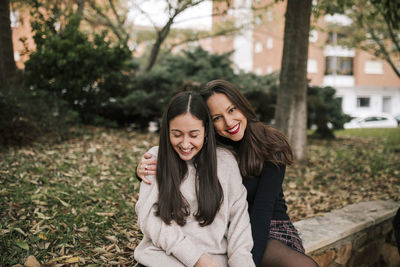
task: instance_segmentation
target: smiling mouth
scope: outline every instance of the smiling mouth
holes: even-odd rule
[[[228,133],[232,135],[233,135],[239,132],[240,128],[240,123],[237,124],[231,128],[227,130]]]
[[[190,155],[193,149],[194,148],[187,149],[179,148],[182,154],[185,155]]]

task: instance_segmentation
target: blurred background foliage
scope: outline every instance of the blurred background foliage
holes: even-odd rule
[[[155,65],[149,71],[140,71],[145,59],[134,57],[125,39],[111,40],[106,30],[99,33],[89,33],[81,31],[79,27],[82,18],[75,14],[70,15],[62,29],[57,31],[54,17],[42,16],[38,10],[32,12],[33,20],[31,24],[37,49],[31,53],[26,65],[22,83],[17,86],[4,88],[0,92],[0,125],[1,137],[0,141],[2,145],[21,145],[29,143],[46,134],[51,133],[59,139],[66,139],[70,127],[84,124],[111,127],[124,127],[128,126],[144,130],[150,121],[158,121],[169,98],[179,90],[197,90],[209,81],[215,79],[227,79],[238,87],[252,103],[261,121],[273,124],[279,76],[278,72],[262,76],[249,73],[238,73],[234,71],[231,53],[221,54],[212,54],[196,46],[176,54],[168,53],[161,53]],[[340,129],[349,118],[342,112],[339,100],[334,98],[335,88],[308,87],[308,127],[316,127],[316,134],[321,137],[333,137],[332,129]]]

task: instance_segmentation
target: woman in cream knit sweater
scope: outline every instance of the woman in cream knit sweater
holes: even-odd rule
[[[143,238],[135,251],[135,258],[141,266],[160,266],[164,267],[183,266],[194,266],[198,267],[207,266],[254,266],[251,253],[253,245],[247,208],[246,193],[235,158],[230,152],[221,148],[216,149],[215,135],[208,109],[203,99],[199,95],[189,92],[182,92],[171,99],[164,114],[161,127],[159,147],[154,147],[148,152],[157,158],[157,175],[146,177],[152,181],[154,185],[141,184],[139,199],[135,208],[138,218],[138,223],[143,233]]]

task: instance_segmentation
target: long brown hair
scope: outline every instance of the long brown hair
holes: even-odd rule
[[[206,84],[206,86],[201,90],[201,94],[206,102],[212,94],[220,93],[225,94],[229,99],[244,115],[247,119],[247,126],[243,138],[239,143],[241,144],[236,149],[240,170],[243,177],[252,177],[260,175],[263,167],[264,161],[269,161],[276,165],[289,165],[293,163],[293,154],[286,136],[280,131],[259,121],[253,108],[249,102],[239,90],[232,84],[224,80],[213,80]],[[233,145],[233,141],[218,135],[216,140],[223,145]]]
[[[194,166],[196,170],[195,181],[196,194],[198,205],[198,209],[194,216],[201,226],[205,226],[212,223],[218,211],[223,200],[223,192],[217,176],[216,140],[211,118],[207,105],[200,95],[192,92],[187,91],[176,94],[170,101],[163,116],[161,125],[156,177],[159,190],[159,195],[156,213],[168,225],[173,219],[181,226],[186,225],[186,217],[190,215],[190,211],[188,203],[180,191],[180,187],[188,170],[186,162],[182,160],[173,148],[170,142],[169,133],[169,124],[171,120],[180,115],[188,113],[202,121],[205,129],[205,140],[202,148],[192,160]]]

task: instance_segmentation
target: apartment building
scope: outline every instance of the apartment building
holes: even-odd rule
[[[400,80],[387,63],[363,51],[345,48],[338,45],[341,33],[327,30],[329,25],[344,25],[352,23],[346,16],[338,15],[321,17],[311,30],[309,40],[308,78],[311,85],[322,86],[331,86],[337,89],[336,96],[341,99],[344,112],[356,116],[385,112],[394,115],[400,114]],[[232,0],[229,6],[225,1],[213,3],[213,13],[220,13],[225,10],[224,15],[212,17],[212,27],[216,27],[219,23],[229,20],[238,25],[244,25],[241,32],[233,36],[220,36],[183,44],[173,48],[172,53],[194,46],[199,45],[211,53],[221,53],[233,51],[232,58],[235,69],[262,75],[271,73],[280,70],[283,47],[284,23],[284,16],[286,9],[286,1],[276,3],[272,0]],[[27,37],[26,44],[30,50],[34,50],[34,44],[30,27],[28,12],[11,10],[11,24],[13,33],[14,53],[15,60],[19,69],[23,67],[28,55],[24,55],[24,46],[18,39]],[[135,55],[139,56],[153,44],[149,42],[142,42],[133,45]],[[151,27],[136,27],[135,31],[151,31]],[[174,44],[176,39],[167,41]]]
[[[347,25],[353,22],[345,16],[337,14],[323,17],[318,20],[311,29],[309,38],[308,71],[308,77],[310,85],[323,86],[331,86],[337,89],[336,96],[341,99],[343,111],[353,116],[361,116],[374,113],[389,113],[393,115],[400,114],[400,80],[386,61],[381,60],[363,51],[354,49],[348,49],[338,45],[341,36],[340,32],[327,30],[329,25]],[[227,20],[234,20],[237,25],[246,25],[240,34],[230,38],[218,37],[212,39],[211,51],[215,53],[221,53],[234,50],[232,57],[236,69],[255,73],[261,75],[268,74],[280,70],[283,47],[284,27],[284,16],[286,9],[286,1],[276,3],[272,0],[232,0],[230,7],[224,2],[213,2],[214,13],[226,9],[226,15],[213,17],[213,27]]]

